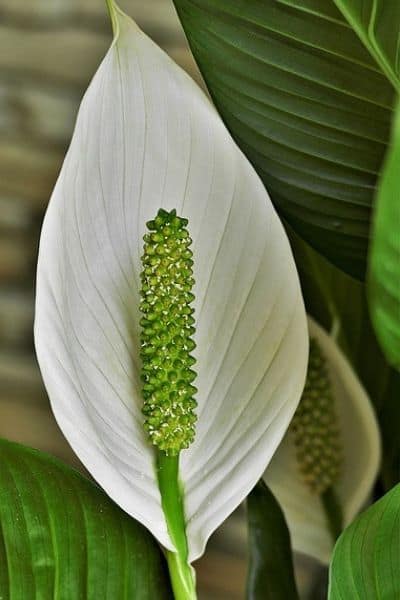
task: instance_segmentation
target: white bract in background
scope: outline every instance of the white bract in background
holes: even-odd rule
[[[370,400],[349,363],[334,341],[316,322],[309,318],[310,337],[315,338],[324,356],[329,374],[339,423],[343,453],[342,472],[335,487],[343,511],[344,525],[349,524],[368,501],[374,483],[378,473],[380,461],[380,437],[377,423]],[[333,548],[333,543],[320,497],[311,492],[300,474],[292,435],[289,430],[263,477],[282,507],[290,530],[293,549],[311,556],[328,565]]]

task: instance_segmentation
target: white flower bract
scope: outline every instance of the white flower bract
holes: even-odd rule
[[[201,555],[209,536],[245,497],[262,474],[286,430],[301,395],[306,369],[308,342],[304,309],[296,270],[285,232],[257,175],[233,141],[212,105],[196,84],[125,15],[114,8],[115,39],[93,79],[82,102],[71,144],[51,199],[42,230],[38,266],[35,335],[37,354],[55,417],[73,449],[96,480],[122,508],[145,525],[166,548],[173,549],[162,510],[154,463],[154,451],[143,428],[139,354],[139,274],[145,224],[160,208],[175,209],[188,219],[194,257],[197,379],[198,419],[194,444],[181,453],[180,476],[183,485],[190,562]]]

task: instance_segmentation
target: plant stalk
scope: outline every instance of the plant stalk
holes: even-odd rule
[[[179,456],[167,456],[163,451],[157,451],[157,473],[162,505],[170,537],[177,551],[165,551],[175,600],[197,600],[194,570],[188,562],[188,551],[182,491],[179,481]]]
[[[117,36],[118,32],[118,23],[116,15],[116,7],[114,3],[114,0],[105,0],[106,5],[110,18],[112,26],[112,28],[114,36]]]
[[[336,493],[333,487],[330,487],[321,494],[321,500],[325,513],[329,529],[334,543],[335,543],[343,530],[343,515],[342,508]]]

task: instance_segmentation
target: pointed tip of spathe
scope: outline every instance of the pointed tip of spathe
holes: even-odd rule
[[[130,16],[123,12],[114,0],[105,0],[106,6],[110,17],[114,39],[114,43],[119,38],[123,25],[125,24],[140,31],[140,29],[133,19]]]
[[[113,0],[105,0],[106,5],[111,22],[114,38],[115,39],[118,37],[119,33],[119,26],[118,13],[119,9],[117,5],[115,4]]]

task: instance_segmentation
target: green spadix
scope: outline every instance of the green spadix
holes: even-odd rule
[[[197,374],[190,368],[196,361],[190,353],[196,346],[192,338],[195,331],[193,314],[194,310],[190,305],[194,299],[192,288],[194,283],[192,267],[193,263],[190,247],[192,242],[186,227],[188,221],[176,215],[176,209],[168,212],[160,208],[155,219],[146,223],[149,230],[144,237],[144,253],[142,257],[141,290],[141,348],[143,391],[144,406],[142,410],[145,417],[144,426],[153,444],[170,456],[175,456],[183,449],[188,447],[194,438],[196,416],[194,410],[197,404],[193,397],[197,390],[192,384]]]
[[[340,474],[342,459],[342,446],[335,404],[325,358],[317,341],[311,337],[310,344],[309,362],[306,382],[302,397],[290,427],[293,435],[299,467],[305,482],[312,491],[320,495],[335,484]]]

